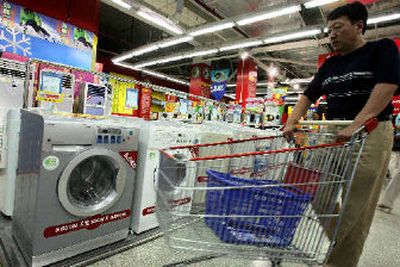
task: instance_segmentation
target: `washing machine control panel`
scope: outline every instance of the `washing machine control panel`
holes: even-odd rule
[[[123,131],[121,129],[109,128],[100,128],[98,130],[96,142],[98,144],[122,144],[125,140],[123,135]],[[133,136],[133,131],[128,131],[128,137],[129,135]]]

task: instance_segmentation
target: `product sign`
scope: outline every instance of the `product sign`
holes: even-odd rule
[[[392,100],[392,104],[394,109],[393,110],[393,115],[396,115],[400,113],[400,95],[395,95],[397,96],[394,96]]]
[[[53,155],[49,156],[48,156],[43,160],[43,164],[42,164],[44,169],[49,171],[53,171],[53,170],[57,169],[60,163],[60,162],[59,158]]]
[[[131,168],[135,170],[137,165],[137,160],[138,158],[137,151],[122,151],[118,153],[126,160],[131,167]]]
[[[43,235],[46,238],[54,237],[85,229],[88,230],[92,230],[96,229],[102,225],[116,221],[125,219],[130,217],[131,212],[130,209],[110,214],[101,215],[97,215],[82,220],[54,226],[49,227],[44,230]]]
[[[143,87],[141,91],[140,108],[140,117],[146,120],[150,120],[151,105],[152,95],[152,90],[149,88],[147,88]]]
[[[189,93],[194,95],[201,96],[208,98],[210,97],[210,67],[209,65],[204,63],[199,63],[201,64],[196,64],[192,65],[190,84]]]
[[[222,99],[225,94],[227,86],[227,81],[229,77],[230,70],[228,69],[224,69],[222,70],[217,70],[211,71],[211,78],[212,82],[211,87],[211,94],[214,99],[218,100],[218,101]]]
[[[5,51],[29,58],[36,58],[48,61],[60,63],[86,69],[91,69],[95,57],[97,42],[97,38],[93,33],[79,28],[73,25],[54,19],[7,1],[0,1],[0,28],[2,35],[0,39],[0,51]]]

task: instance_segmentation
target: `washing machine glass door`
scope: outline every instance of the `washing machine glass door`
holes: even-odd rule
[[[124,162],[118,154],[110,150],[102,149],[92,149],[83,152],[74,157],[65,169],[60,178],[58,185],[58,193],[61,204],[67,211],[76,216],[84,217],[91,216],[102,213],[112,207],[118,200],[123,193],[126,181],[126,171]]]

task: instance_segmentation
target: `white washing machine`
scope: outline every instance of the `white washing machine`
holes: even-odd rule
[[[234,139],[234,133],[227,128],[224,123],[215,121],[208,121],[200,125],[193,125],[188,127],[199,127],[199,143],[202,144],[226,142]],[[221,172],[227,172],[229,167],[229,159],[220,159],[222,160],[200,161],[196,163],[196,171],[192,173],[196,176],[194,179],[196,188],[206,187],[208,178],[206,171],[210,169]],[[202,146],[195,150],[197,155],[194,156],[201,158],[204,157],[220,155],[231,155],[231,146],[224,144],[226,145],[212,146]],[[194,212],[203,211],[205,208],[206,190],[194,190],[193,195],[192,211]]]
[[[18,160],[19,139],[20,133],[20,109],[11,109],[8,113],[6,119],[6,125],[7,125],[5,134],[7,137],[4,146],[5,155],[7,159],[7,163],[0,177],[0,209],[3,214],[10,217],[13,215],[15,194],[15,187],[17,174]]]
[[[12,225],[12,233],[25,259],[30,266],[44,266],[123,239],[128,237],[131,213],[138,145],[138,128],[133,126],[128,127],[112,125],[90,120],[45,116],[22,110],[21,120],[17,178],[14,214]]]
[[[198,143],[198,139],[199,129],[192,127],[188,127],[179,122],[157,121],[151,121],[145,123],[141,126],[139,142],[139,152],[137,172],[137,177],[135,187],[135,192],[133,206],[133,215],[131,219],[131,228],[136,233],[140,233],[158,227],[158,221],[155,212],[156,194],[155,185],[158,174],[157,169],[159,165],[160,157],[159,149],[174,146],[178,146]],[[190,209],[192,198],[192,192],[188,191],[186,195],[180,195],[178,199],[173,200],[184,209]],[[189,179],[182,179],[181,186],[188,186],[193,185],[194,181]]]

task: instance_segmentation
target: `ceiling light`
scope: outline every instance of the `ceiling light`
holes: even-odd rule
[[[240,55],[240,57],[244,60],[248,58],[249,56],[249,54],[246,50],[244,53],[243,51]]]
[[[234,22],[227,22],[225,23],[220,24],[209,26],[210,27],[201,28],[197,30],[195,30],[189,33],[189,35],[193,36],[197,36],[209,33],[215,32],[226,29],[231,28],[235,25]]]
[[[269,44],[281,42],[290,40],[299,39],[301,38],[313,36],[321,33],[321,29],[314,29],[310,30],[302,31],[284,35],[273,37],[268,38],[264,40],[265,45],[266,44]]]
[[[189,84],[185,81],[178,79],[169,77],[161,73],[156,72],[144,69],[143,68],[142,72],[155,77],[167,80],[178,83],[186,85],[188,85]]]
[[[148,46],[134,50],[131,54],[131,56],[137,56],[154,51],[160,48],[159,47],[158,45],[151,45],[149,46]]]
[[[131,52],[130,54],[123,55],[115,58],[111,60],[115,63],[116,62],[118,62],[123,61],[132,57],[133,56]]]
[[[121,0],[111,0],[112,2],[122,7],[127,9],[131,9],[131,5]]]
[[[270,67],[268,71],[268,75],[271,77],[277,77],[279,73],[279,71],[277,67]]]
[[[193,41],[193,37],[189,36],[184,36],[186,37],[183,37],[175,39],[168,41],[163,42],[159,44],[159,47],[164,48],[178,44],[191,41],[192,39]]]
[[[229,88],[236,87],[236,84],[227,84],[228,89]]]
[[[255,40],[257,41],[253,41],[241,43],[233,45],[225,46],[219,49],[222,51],[225,51],[237,49],[256,46],[263,44],[261,40]]]
[[[400,19],[400,13],[394,13],[396,14],[392,14],[378,17],[368,19],[367,24],[375,24],[388,21]]]
[[[115,65],[120,66],[126,68],[127,68],[138,71],[139,69],[129,64],[126,64],[118,62],[113,62]]]
[[[145,10],[140,9],[142,10],[137,11],[137,15],[138,15],[144,19],[151,23],[153,23],[163,28],[176,34],[181,34],[183,33],[182,29],[173,23],[173,22],[159,14],[153,11],[147,9]]]
[[[192,53],[187,54],[182,57],[184,58],[191,58],[203,56],[216,53],[218,52],[218,49],[211,49],[209,50],[199,51]]]
[[[155,65],[159,62],[157,61],[149,61],[151,62],[146,62],[139,64],[133,65],[133,67],[137,68],[135,69],[140,69],[146,67]]]
[[[311,0],[313,1],[309,1],[305,3],[304,4],[305,8],[309,9],[312,8],[325,5],[328,4],[335,3],[333,2],[337,2],[340,0]]]
[[[180,60],[184,58],[183,56],[179,55],[180,56],[169,57],[162,59],[156,61],[156,64],[163,64],[169,62],[176,61]]]
[[[265,20],[285,15],[289,15],[290,14],[295,13],[301,10],[301,6],[292,6],[290,7],[284,8],[276,11],[259,13],[259,15],[257,15],[247,18],[237,21],[237,24],[241,26],[254,23],[256,22]]]

